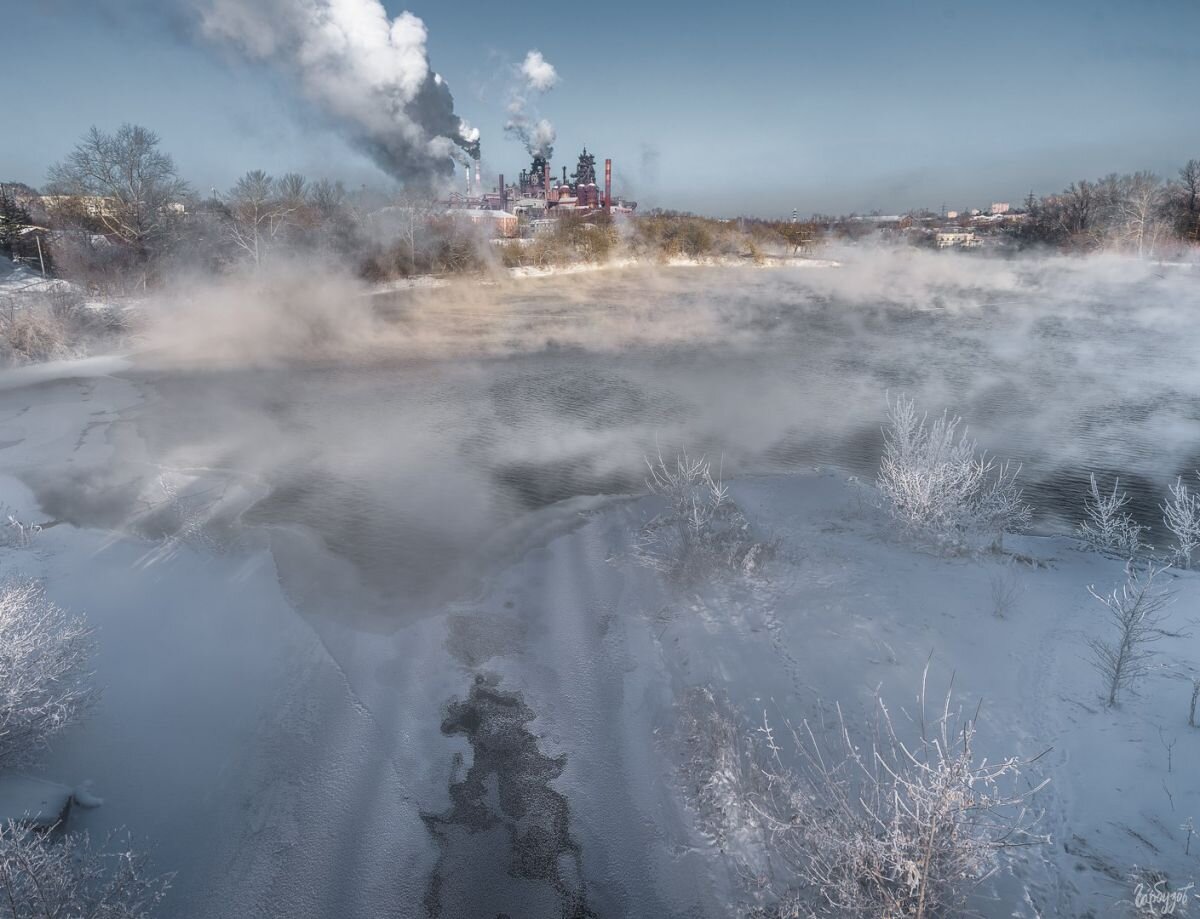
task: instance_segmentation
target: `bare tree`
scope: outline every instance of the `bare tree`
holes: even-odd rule
[[[1178,179],[1171,191],[1172,204],[1175,217],[1177,234],[1182,237],[1200,240],[1200,160],[1191,159],[1179,170]]]
[[[316,244],[324,250],[345,255],[357,249],[356,220],[348,204],[348,196],[342,183],[322,179],[312,184],[308,191],[309,206],[316,226]]]
[[[50,189],[57,194],[92,197],[97,200],[87,208],[106,230],[128,243],[144,257],[157,253],[179,213],[179,208],[188,191],[186,183],[178,176],[173,158],[159,150],[159,137],[154,132],[137,125],[123,124],[113,135],[93,127],[63,161],[49,169]]]
[[[431,224],[433,218],[441,209],[438,202],[429,194],[418,189],[406,189],[401,196],[398,205],[389,217],[394,217],[394,222],[390,220],[407,250],[408,258],[407,270],[412,276],[417,273],[421,247],[428,237],[432,237]]]
[[[924,679],[918,702],[919,722],[903,737],[886,705],[877,697],[875,721],[863,743],[857,740],[838,706],[836,723],[828,731],[805,722],[790,731],[798,765],[790,765],[770,724],[764,718],[756,761],[763,773],[762,790],[751,792],[751,803],[767,835],[776,881],[787,888],[779,915],[801,917],[923,919],[961,915],[971,892],[997,869],[1000,858],[1013,849],[1045,841],[1032,833],[1038,818],[1029,808],[1032,798],[1049,780],[1022,789],[1017,784],[1031,761],[1012,756],[995,759],[978,756],[974,748],[978,713],[965,715],[948,693],[939,713],[928,718]]]
[[[998,543],[1004,531],[1026,526],[1032,514],[1015,482],[1020,471],[980,453],[974,440],[968,437],[964,428],[960,433],[961,419],[945,413],[930,421],[927,414],[919,413],[914,401],[900,395],[893,403],[889,398],[887,424],[884,429],[884,450],[877,482],[894,516],[911,526],[929,531],[941,538],[956,540],[972,529],[991,533]]]
[[[22,764],[36,755],[54,735],[76,721],[95,699],[95,692],[87,682],[87,664],[92,648],[91,631],[81,619],[71,619],[64,611],[46,599],[38,583],[27,580],[11,580],[0,586],[0,767]]]
[[[1200,704],[1200,676],[1193,676],[1191,679],[1191,690],[1188,723],[1190,727],[1197,727],[1196,715],[1198,702]]]
[[[1142,171],[1122,179],[1115,205],[1120,235],[1127,245],[1134,249],[1139,257],[1152,257],[1164,227],[1162,219],[1166,200],[1164,188],[1161,179],[1152,173]]]
[[[1200,495],[1190,490],[1180,476],[1170,488],[1171,500],[1160,507],[1164,515],[1164,523],[1175,537],[1176,543],[1174,553],[1176,566],[1185,569],[1191,568],[1194,551],[1200,544]],[[1196,474],[1200,479],[1200,471]]]
[[[261,170],[253,170],[242,176],[228,195],[228,205],[230,216],[230,232],[235,243],[245,251],[257,267],[261,264],[269,248],[280,234],[295,205],[280,196],[275,179]]]
[[[1105,607],[1107,618],[1118,634],[1110,640],[1091,637],[1086,641],[1092,652],[1092,663],[1104,679],[1108,705],[1116,705],[1122,689],[1130,689],[1148,672],[1151,653],[1148,647],[1169,633],[1164,630],[1165,610],[1173,598],[1172,594],[1156,585],[1154,580],[1165,570],[1151,565],[1139,572],[1130,562],[1126,570],[1126,581],[1107,595],[1099,595],[1091,585],[1087,591]]]
[[[16,822],[0,823],[0,919],[149,919],[169,888],[171,878],[150,876],[145,856],[129,849],[124,840],[113,839],[103,848],[94,847],[87,833],[46,833]]]
[[[1118,553],[1127,559],[1133,558],[1144,546],[1142,542],[1143,527],[1135,522],[1131,515],[1124,509],[1131,499],[1127,494],[1119,490],[1119,478],[1114,479],[1112,494],[1105,496],[1100,493],[1095,475],[1093,472],[1090,476],[1090,494],[1085,500],[1086,520],[1078,526],[1079,535],[1094,550]]]

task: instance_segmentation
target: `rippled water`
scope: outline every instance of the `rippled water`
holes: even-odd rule
[[[1068,526],[1076,513],[1090,469],[1108,481],[1118,474],[1148,524],[1169,480],[1200,467],[1200,272],[1114,263],[1013,263],[923,256],[915,262],[850,262],[837,269],[631,271],[379,298],[375,303],[395,348],[372,349],[370,358],[209,371],[146,371],[156,396],[140,423],[156,454],[250,474],[271,490],[249,515],[251,521],[309,526],[380,592],[421,605],[456,583],[488,538],[529,509],[577,495],[628,493],[641,489],[643,455],[682,448],[720,458],[726,476],[787,472],[830,463],[867,478],[876,472],[887,392],[908,392],[929,410],[960,413],[985,448],[1024,465],[1022,476],[1043,528]]]

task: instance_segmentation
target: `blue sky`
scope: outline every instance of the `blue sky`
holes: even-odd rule
[[[459,113],[483,130],[484,169],[514,175],[528,159],[519,144],[502,134],[511,68],[533,47],[556,66],[561,82],[539,104],[558,129],[556,164],[571,164],[581,145],[614,159],[619,186],[645,203],[718,214],[885,210],[979,204],[1057,190],[1073,179],[1144,168],[1170,175],[1186,159],[1200,157],[1200,0],[847,0],[838,4],[745,0],[735,4],[613,1],[583,5],[466,0],[387,3],[391,15],[407,8],[426,21],[432,63],[451,85]],[[6,89],[7,118],[0,139],[0,178],[40,184],[48,163],[63,156],[86,127],[137,121],[158,131],[186,177],[199,189],[227,186],[246,169],[293,170],[360,183],[384,183],[386,179],[295,97],[285,80],[202,43],[170,0],[0,0],[0,21],[22,23],[18,35],[6,38],[7,74],[25,74]],[[27,118],[11,116],[23,104]]]

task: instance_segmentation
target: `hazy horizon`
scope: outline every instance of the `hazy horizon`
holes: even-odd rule
[[[481,130],[485,185],[528,166],[528,154],[504,130],[517,66],[535,48],[557,69],[558,85],[532,101],[557,129],[555,169],[573,165],[581,146],[614,159],[617,190],[654,206],[721,215],[866,212],[970,207],[1055,192],[1076,179],[1145,169],[1170,177],[1185,160],[1200,155],[1200,139],[1172,100],[1182,87],[1200,82],[1200,56],[1186,42],[1200,22],[1200,8],[1183,0],[1142,4],[1065,2],[1050,10],[1026,1],[988,10],[935,2],[904,6],[866,0],[847,13],[758,0],[732,13],[715,5],[637,7],[622,0],[596,8],[588,26],[563,26],[563,15],[532,4],[511,4],[503,14],[477,0],[453,4],[385,3],[389,17],[408,9],[426,24],[429,61],[454,93],[455,112]],[[62,158],[91,124],[110,130],[126,120],[153,128],[197,192],[227,188],[246,170],[293,171],[372,186],[388,179],[365,155],[351,147],[320,111],[297,94],[292,77],[236,55],[200,35],[193,0],[102,2],[82,10],[67,0],[52,0],[22,12],[22,39],[8,50],[14,72],[35,73],[44,104],[18,93],[30,115],[11,117],[0,143],[0,178],[42,186],[48,165]]]

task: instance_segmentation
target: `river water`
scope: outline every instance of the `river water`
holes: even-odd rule
[[[362,358],[286,360],[262,365],[144,371],[155,395],[138,426],[163,462],[221,468],[250,476],[269,492],[245,515],[248,522],[305,526],[354,566],[385,608],[400,611],[428,608],[466,588],[492,535],[525,512],[572,496],[634,493],[642,489],[644,456],[686,449],[718,460],[726,477],[785,472],[830,465],[869,479],[876,473],[888,392],[910,394],[928,411],[960,414],[985,450],[1017,463],[1041,530],[1069,527],[1079,515],[1089,470],[1107,484],[1118,475],[1142,521],[1153,526],[1167,483],[1200,467],[1200,275],[1189,269],[1103,261],[1005,261],[882,254],[832,267],[762,270],[718,268],[644,269],[385,295],[369,302],[388,345],[364,349]]]

